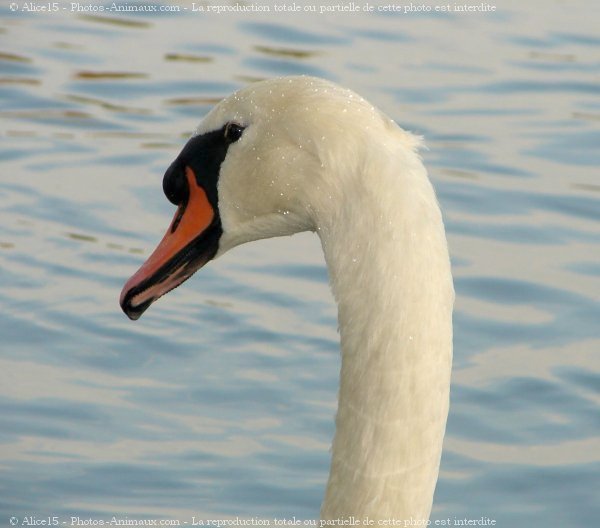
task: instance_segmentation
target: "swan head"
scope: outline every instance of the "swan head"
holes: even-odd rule
[[[277,78],[249,85],[218,103],[206,116],[192,137],[164,174],[163,187],[166,197],[178,207],[173,220],[155,251],[124,286],[120,301],[124,312],[132,319],[138,319],[152,302],[179,285],[207,262],[239,244],[258,239],[320,229],[324,215],[332,210],[332,200],[343,203],[344,179],[358,176],[369,158],[380,158],[391,143],[404,142],[411,152],[417,141],[357,94],[325,80],[301,76]]]

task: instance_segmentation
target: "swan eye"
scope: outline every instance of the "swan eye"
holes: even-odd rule
[[[224,130],[224,136],[227,141],[231,143],[235,142],[241,138],[244,128],[236,123],[230,122],[225,125]]]

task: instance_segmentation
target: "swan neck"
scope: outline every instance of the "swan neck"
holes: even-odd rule
[[[321,514],[326,519],[349,517],[380,519],[428,519],[437,478],[448,407],[452,346],[451,312],[454,298],[448,253],[442,220],[435,196],[424,169],[417,156],[399,153],[401,163],[386,162],[374,165],[374,171],[348,180],[341,209],[329,212],[319,231],[330,275],[332,289],[338,304],[338,318],[342,351],[339,398],[330,474]],[[346,204],[356,204],[358,209],[349,208]]]

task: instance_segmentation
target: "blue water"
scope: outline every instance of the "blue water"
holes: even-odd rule
[[[357,90],[408,129],[425,136],[428,149],[423,154],[445,214],[457,291],[452,404],[432,519],[493,519],[502,527],[590,527],[598,524],[600,343],[599,191],[600,129],[598,8],[588,1],[498,2],[497,12],[480,14],[201,14],[189,12],[138,15],[70,13],[67,1],[58,13],[11,11],[6,2],[0,9],[0,337],[0,526],[25,516],[162,518],[179,519],[240,516],[316,518],[327,477],[339,368],[336,313],[318,240],[309,234],[245,245],[214,262],[132,324],[120,311],[117,300],[123,283],[150,253],[171,219],[172,207],[161,193],[161,176],[204,114],[219,99],[256,78],[303,73],[323,76]]]

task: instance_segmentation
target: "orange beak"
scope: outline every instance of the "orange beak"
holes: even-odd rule
[[[218,249],[218,242],[222,232],[219,218],[209,200],[204,189],[197,182],[192,168],[185,167],[185,175],[189,191],[187,200],[179,206],[169,228],[160,243],[148,259],[126,283],[121,293],[120,302],[122,309],[131,320],[138,319],[150,304],[166,293],[180,285],[215,255]]]

